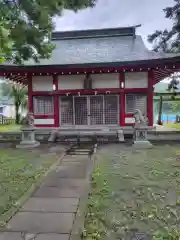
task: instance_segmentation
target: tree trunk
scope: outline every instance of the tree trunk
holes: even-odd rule
[[[162,117],[162,108],[163,102],[163,98],[164,97],[160,96],[159,105],[158,118],[157,124],[159,125],[163,125],[161,117]]]
[[[175,123],[178,123],[179,121],[179,116],[177,114],[176,117]]]
[[[15,105],[15,122],[16,124],[20,124],[20,120],[19,107],[18,105]]]

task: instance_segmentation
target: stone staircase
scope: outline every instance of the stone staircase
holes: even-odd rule
[[[87,155],[91,156],[95,151],[97,147],[97,144],[83,144],[77,145],[79,144],[75,144],[73,145],[68,149],[66,153],[68,154],[66,155]]]

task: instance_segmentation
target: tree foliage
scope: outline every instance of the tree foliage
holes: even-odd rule
[[[152,34],[148,36],[148,41],[153,44],[153,50],[157,52],[161,52],[172,53],[172,52],[176,53],[180,52],[180,0],[174,0],[174,6],[170,6],[164,9],[165,16],[167,19],[171,19],[173,24],[171,29],[157,30]],[[173,98],[176,94],[176,90],[178,89],[179,81],[179,76],[171,75],[171,80],[168,87],[168,91],[171,91],[173,94]]]
[[[76,11],[80,9],[94,6],[96,0],[0,0],[0,61],[11,60],[16,63],[23,63],[23,61],[31,58],[37,61],[41,58],[48,58],[51,54],[54,46],[50,43],[51,33],[55,27],[53,23],[53,17],[61,15],[63,9],[66,9]]]
[[[27,92],[27,87],[21,84],[15,83],[10,81],[6,81],[1,84],[1,91],[2,95],[7,96],[11,99],[13,99],[15,108],[15,112],[16,124],[19,124],[21,119],[21,111],[27,109],[27,99],[28,101]]]
[[[167,19],[171,19],[173,23],[172,27],[170,30],[166,29],[162,30],[156,30],[155,33],[152,34],[148,36],[148,41],[152,43],[155,51],[174,52],[180,52],[180,0],[174,0],[174,6],[170,6],[164,9],[165,16]]]
[[[180,102],[179,101],[177,102],[173,102],[172,105],[172,111],[176,113],[180,111]]]
[[[170,77],[170,81],[168,85],[168,89],[167,90],[173,93],[172,98],[174,98],[176,94],[176,92],[179,88],[178,84],[179,86],[179,74],[177,75],[178,74],[174,74]]]

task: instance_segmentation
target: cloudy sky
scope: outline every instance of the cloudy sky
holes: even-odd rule
[[[159,29],[169,28],[171,25],[171,21],[165,19],[164,12],[161,10],[168,6],[172,6],[174,1],[172,0],[98,0],[96,6],[92,9],[87,9],[80,11],[76,13],[69,11],[64,11],[63,16],[60,18],[55,19],[56,29],[59,30],[64,30],[87,29],[95,28],[118,27],[127,26],[131,25],[142,24],[142,27],[138,29],[138,34],[142,35],[146,44],[149,49],[150,47],[146,40],[148,34],[152,33],[154,30]]]

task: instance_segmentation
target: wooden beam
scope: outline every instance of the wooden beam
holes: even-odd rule
[[[175,93],[169,92],[165,92],[167,93],[154,93],[154,96],[171,96]],[[174,94],[179,95],[180,95],[180,92],[177,92]]]
[[[180,98],[171,99],[169,98],[163,98],[163,102],[167,101],[165,102],[169,101],[167,102],[171,101],[169,102],[173,101],[171,102],[175,101],[173,102],[177,101],[180,101]],[[159,102],[160,99],[153,99],[153,101]]]

